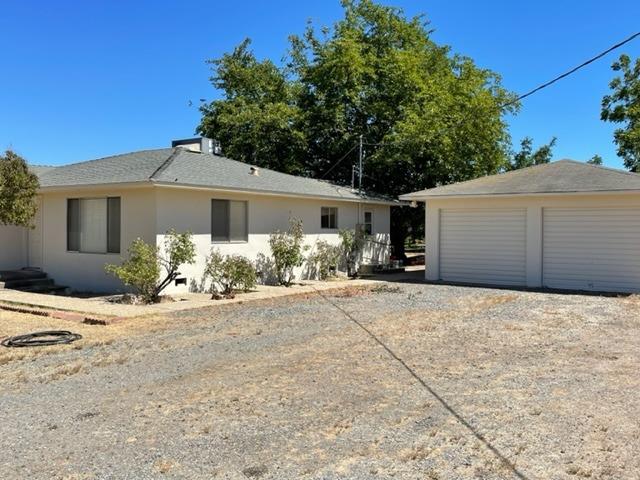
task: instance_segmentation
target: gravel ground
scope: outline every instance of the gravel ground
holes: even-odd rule
[[[78,345],[53,349],[51,354],[0,357],[0,468],[0,478],[137,479],[157,478],[222,479],[376,479],[506,479],[640,479],[640,338],[639,299],[522,292],[434,285],[382,284],[373,291],[349,290],[323,298],[316,295],[181,312],[159,321],[151,334],[137,329],[131,336],[115,335],[108,341],[92,342],[90,329]],[[345,316],[345,311],[382,342],[383,346]]]

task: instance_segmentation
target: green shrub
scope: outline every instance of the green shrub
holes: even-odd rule
[[[228,297],[232,297],[236,290],[248,291],[255,287],[257,279],[256,271],[252,262],[248,259],[240,255],[223,256],[217,249],[212,249],[210,254],[207,258],[204,274],[205,279],[211,279],[211,288],[212,298],[218,298],[222,296]]]
[[[356,230],[340,230],[339,233],[342,243],[342,255],[347,266],[347,272],[349,276],[355,276],[357,271],[357,263],[360,256],[366,240],[364,233],[360,228]]]
[[[128,250],[129,258],[120,265],[106,264],[105,271],[119,278],[125,285],[133,287],[145,302],[151,303],[156,295],[156,288],[159,282],[160,274],[160,266],[158,260],[158,254],[157,247],[146,243],[142,239],[138,238],[132,242]]]
[[[294,274],[294,268],[299,267],[304,263],[304,252],[306,248],[304,245],[304,232],[302,220],[291,218],[289,221],[290,225],[288,231],[284,232],[278,230],[270,234],[269,242],[274,260],[274,265],[278,284],[286,286],[290,286],[295,277]]]
[[[316,244],[314,253],[309,256],[308,263],[313,266],[314,270],[317,269],[317,275],[320,280],[325,280],[330,277],[333,271],[337,270],[341,255],[342,255],[341,248],[339,245],[333,245],[324,240],[320,240]]]
[[[157,302],[160,294],[165,288],[179,276],[179,268],[184,264],[194,264],[196,254],[191,232],[179,233],[172,229],[166,233],[163,252],[156,246],[148,244],[139,238],[133,241],[128,250],[129,258],[120,265],[105,264],[105,271],[119,278],[125,285],[133,287],[146,303]],[[165,276],[161,279],[162,270],[164,270]]]

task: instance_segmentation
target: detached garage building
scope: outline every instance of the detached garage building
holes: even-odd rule
[[[556,162],[403,195],[400,199],[426,202],[426,279],[453,282],[600,291],[640,292],[640,174],[595,166],[569,160]]]

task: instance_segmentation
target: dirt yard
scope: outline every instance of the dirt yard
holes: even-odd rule
[[[0,478],[121,479],[175,478],[196,479],[387,479],[639,479],[640,473],[640,303],[637,299],[521,292],[447,286],[381,284],[375,289],[263,301],[181,312],[160,318],[131,319],[113,326],[88,326],[20,314],[0,312],[0,337],[50,328],[72,329],[85,337],[74,345],[33,350],[0,348]]]

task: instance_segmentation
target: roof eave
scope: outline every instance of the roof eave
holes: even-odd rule
[[[38,189],[38,193],[43,193],[76,190],[94,190],[117,189],[144,188],[148,188],[152,187],[152,183],[146,179],[141,181],[131,182],[99,183],[93,184],[64,185],[42,186]]]
[[[395,206],[401,206],[404,204],[400,201],[377,199],[362,197],[355,198],[353,197],[346,197],[323,195],[306,194],[286,192],[244,188],[236,188],[225,186],[201,185],[178,182],[174,182],[152,181],[153,186],[168,188],[179,188],[196,190],[219,191],[234,193],[245,192],[257,195],[274,196],[298,198],[316,199],[332,201],[339,201],[355,203],[364,203]]]
[[[421,201],[423,202],[437,200],[462,199],[488,198],[535,197],[559,196],[610,195],[627,195],[640,194],[640,189],[631,189],[627,190],[603,190],[581,191],[551,192],[535,192],[513,193],[497,193],[475,194],[454,194],[450,195],[426,194],[421,194],[418,192],[399,196],[399,200]]]

